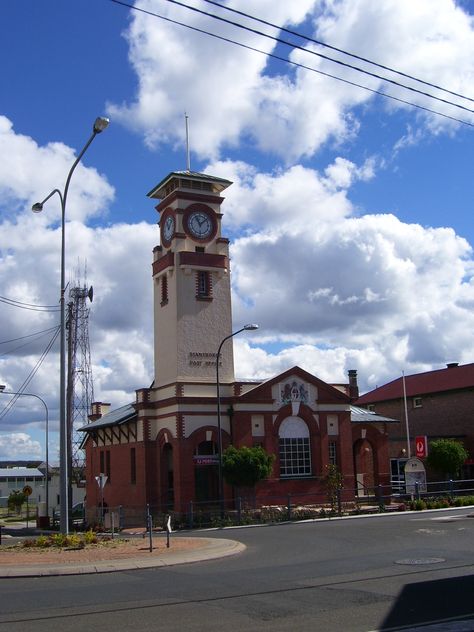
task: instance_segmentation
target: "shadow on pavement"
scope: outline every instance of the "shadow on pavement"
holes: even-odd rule
[[[456,617],[474,617],[474,575],[410,584],[404,587],[392,609],[381,625],[380,630],[394,627],[419,624]]]

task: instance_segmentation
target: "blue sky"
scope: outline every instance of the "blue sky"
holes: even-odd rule
[[[362,392],[401,375],[440,367],[449,361],[472,362],[474,347],[472,264],[473,129],[245,49],[210,38],[106,0],[21,0],[2,4],[0,131],[0,296],[40,305],[57,303],[59,282],[59,210],[53,200],[39,217],[28,210],[54,187],[62,187],[69,167],[87,139],[95,116],[108,115],[111,126],[95,140],[74,176],[68,204],[68,279],[87,264],[87,281],[96,289],[89,322],[96,398],[119,406],[133,399],[133,391],[152,381],[151,252],[159,240],[156,212],[146,193],[169,172],[186,167],[184,112],[189,114],[192,169],[231,179],[224,206],[224,231],[231,239],[234,326],[258,321],[260,332],[234,341],[237,377],[268,377],[297,364],[328,381],[343,382],[349,369],[357,369]],[[234,0],[228,5],[473,98],[474,14],[471,4],[444,0],[324,1]],[[137,0],[136,6],[218,33],[291,59],[474,123],[474,115],[343,69],[326,61],[227,26],[161,0]],[[0,458],[30,458],[43,453],[42,411],[23,399],[23,406],[0,418]],[[24,347],[0,345],[0,382],[17,391],[36,362],[47,341]],[[54,326],[55,316],[22,311],[1,303],[2,342]],[[52,455],[57,441],[57,353],[54,349],[28,387],[45,398],[50,406]],[[186,4],[237,20],[202,0],[186,0]],[[446,97],[471,108],[472,101]],[[445,99],[445,93],[423,87]]]

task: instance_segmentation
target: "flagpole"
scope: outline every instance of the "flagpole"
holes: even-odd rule
[[[410,437],[408,417],[407,401],[406,390],[405,378],[404,371],[402,371],[403,394],[404,400],[405,420],[406,424],[407,446],[407,454],[408,458],[411,458]]]

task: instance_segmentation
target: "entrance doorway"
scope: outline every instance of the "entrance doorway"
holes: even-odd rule
[[[218,481],[218,453],[216,444],[211,441],[200,442],[194,453],[195,475],[195,498],[196,502],[217,501],[219,496]]]
[[[354,469],[356,480],[356,495],[360,497],[363,496],[370,496],[375,495],[375,486],[376,482],[375,471],[375,463],[372,445],[367,439],[360,439],[355,442],[353,447]]]

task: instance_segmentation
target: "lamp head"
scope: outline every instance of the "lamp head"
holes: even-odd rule
[[[108,118],[102,117],[97,117],[94,123],[93,130],[96,133],[100,133],[106,129],[110,122]]]
[[[247,324],[245,325],[244,325],[243,329],[248,331],[249,330],[255,330],[259,328],[260,327],[256,324]]]
[[[38,213],[42,211],[43,209],[43,204],[38,202],[38,203],[33,204],[33,205],[31,210],[36,213]]]

